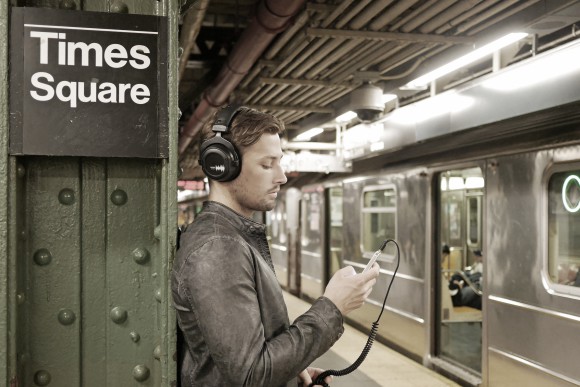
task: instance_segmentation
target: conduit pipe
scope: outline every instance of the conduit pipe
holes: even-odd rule
[[[180,58],[179,69],[179,80],[183,79],[183,74],[185,70],[191,51],[195,43],[196,38],[198,35],[210,0],[198,0],[189,8],[185,14],[180,39],[180,46],[183,50]]]
[[[204,124],[217,109],[226,102],[228,97],[252,67],[276,35],[287,27],[291,19],[304,4],[306,0],[264,0],[259,5],[254,19],[241,35],[227,61],[212,84],[204,91],[201,101],[184,127],[179,139],[178,151],[180,155],[184,153],[193,139],[200,131]]]

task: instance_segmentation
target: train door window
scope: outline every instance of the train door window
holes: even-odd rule
[[[370,258],[375,251],[379,248],[385,239],[394,239],[397,237],[396,226],[396,192],[394,187],[371,187],[366,187],[363,193],[362,218],[362,230],[361,247],[364,258]],[[394,246],[390,243],[385,250],[384,254],[389,257],[394,257]]]
[[[439,241],[437,259],[437,264],[440,269],[435,271],[435,283],[439,284],[439,295],[435,300],[438,304],[436,308],[438,316],[434,321],[437,334],[436,351],[437,356],[451,363],[459,364],[476,372],[481,372],[482,350],[482,301],[481,272],[477,275],[471,265],[476,262],[475,251],[482,250],[482,206],[484,195],[484,178],[480,168],[467,168],[442,172],[439,176],[438,185],[439,191],[437,207],[438,227],[437,241]]]
[[[328,236],[326,240],[328,244],[327,249],[326,256],[329,257],[328,264],[328,268],[327,279],[330,279],[335,272],[341,268],[342,264],[342,242],[343,220],[343,191],[342,187],[331,187],[326,190],[327,200],[327,212],[328,220],[326,223],[330,229],[327,230]]]
[[[580,169],[575,169],[555,173],[550,177],[548,185],[548,271],[552,283],[557,291],[580,295]]]
[[[467,226],[468,230],[467,235],[467,241],[468,245],[472,246],[476,246],[480,245],[481,229],[481,219],[480,215],[481,213],[481,196],[473,196],[467,198]]]

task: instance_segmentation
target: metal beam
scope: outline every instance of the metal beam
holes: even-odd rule
[[[464,44],[469,45],[475,43],[475,39],[471,37],[452,36],[448,36],[429,34],[399,33],[389,32],[363,31],[332,29],[307,28],[307,36],[353,39],[388,41],[401,41],[421,43],[429,42],[429,43],[452,44]]]
[[[259,110],[280,111],[290,111],[305,112],[324,113],[333,114],[335,113],[334,109],[330,108],[319,107],[299,106],[275,105],[250,104],[249,104],[248,103],[247,107]]]
[[[262,83],[269,84],[294,85],[312,86],[327,87],[337,88],[338,87],[343,88],[347,88],[351,89],[356,87],[359,85],[345,84],[339,84],[333,83],[329,81],[322,81],[303,79],[276,78],[275,78],[261,77],[260,80]]]

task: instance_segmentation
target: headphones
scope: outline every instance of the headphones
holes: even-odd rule
[[[226,182],[234,180],[239,174],[241,170],[241,157],[235,146],[229,141],[223,138],[222,134],[227,134],[234,118],[237,114],[241,110],[242,106],[237,104],[230,104],[220,110],[212,127],[215,136],[203,142],[200,147],[200,156],[199,163],[208,178],[221,182]]]

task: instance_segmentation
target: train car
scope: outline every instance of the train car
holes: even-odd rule
[[[468,386],[580,386],[580,370],[576,365],[580,350],[574,339],[580,336],[580,113],[579,69],[569,69],[567,73],[545,73],[547,81],[539,82],[535,77],[520,78],[521,88],[506,89],[508,80],[518,79],[516,72],[569,52],[578,52],[578,42],[530,60],[512,70],[475,80],[456,91],[457,95],[472,98],[476,101],[467,111],[422,116],[415,109],[416,118],[384,135],[395,143],[382,152],[355,160],[352,174],[320,176],[316,182],[288,187],[266,221],[272,226],[272,250],[281,284],[308,300],[321,296],[330,277],[340,267],[351,265],[360,273],[384,239],[395,238],[400,248],[400,264],[379,329],[379,338],[408,356]],[[381,274],[366,305],[348,316],[349,321],[367,331],[377,316],[397,261],[397,249],[390,243],[380,256]],[[454,306],[451,277],[482,262],[481,288],[466,279],[465,283],[481,301],[481,306]],[[383,120],[386,133],[395,121],[395,113]],[[496,85],[500,91],[490,92],[490,85]]]

